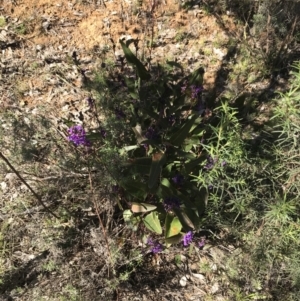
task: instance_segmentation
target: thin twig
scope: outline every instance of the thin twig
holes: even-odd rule
[[[43,207],[46,211],[56,218],[58,219],[58,216],[49,209],[44,203],[41,198],[31,187],[24,179],[20,174],[11,164],[7,158],[0,152],[0,156],[7,164],[11,169],[17,176],[21,181],[32,193],[38,201]]]

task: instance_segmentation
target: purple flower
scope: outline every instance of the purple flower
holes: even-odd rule
[[[115,108],[115,114],[118,119],[121,119],[126,117],[126,115],[121,109]]]
[[[187,82],[185,81],[183,86],[181,88],[181,92],[184,93],[186,91],[187,87]]]
[[[191,243],[193,239],[193,235],[192,231],[190,231],[186,233],[183,238],[183,244],[185,247],[189,245],[191,244],[189,243]]]
[[[164,199],[163,204],[164,208],[167,212],[172,210],[175,209],[179,209],[180,207],[180,200],[178,198],[174,197],[166,197],[168,198]]]
[[[152,238],[148,238],[147,243],[151,248],[151,252],[155,254],[159,253],[163,251],[163,245],[158,242],[153,240]]]
[[[106,138],[107,134],[106,131],[102,128],[100,128],[100,136],[101,134],[102,138]]]
[[[146,131],[145,136],[146,138],[151,140],[158,139],[159,137],[159,135],[156,130],[152,127],[148,127],[148,129]]]
[[[120,191],[120,187],[117,185],[112,185],[112,188],[111,186],[113,193],[118,193]]]
[[[173,114],[169,116],[168,119],[169,124],[174,125],[174,124],[176,121],[176,116],[177,115]]]
[[[94,103],[94,99],[90,97],[87,97],[86,101],[87,101],[90,108],[92,108]]]
[[[77,126],[72,126],[68,131],[69,134],[68,139],[68,140],[72,142],[77,146],[81,145],[85,146],[89,146],[91,145],[90,141],[87,140],[85,131],[81,125],[75,125]]]
[[[221,166],[224,167],[227,163],[224,159],[221,163]]]
[[[201,238],[201,240],[202,241],[198,242],[198,247],[200,248],[204,247],[205,243],[205,238]]]
[[[184,176],[180,174],[175,175],[172,179],[172,180],[176,185],[181,186],[183,184],[184,180]]]
[[[192,98],[196,99],[201,92],[203,91],[203,87],[202,86],[198,86],[192,85],[191,88],[191,94]]]
[[[215,164],[218,160],[218,158],[213,158],[210,156],[207,157],[207,162],[205,166],[203,167],[208,170],[213,168]]]
[[[147,153],[149,149],[149,145],[147,144],[140,144],[145,148],[146,152]]]

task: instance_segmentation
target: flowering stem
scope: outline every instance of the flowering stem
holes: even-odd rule
[[[41,198],[31,187],[24,179],[20,174],[11,164],[5,156],[0,152],[0,156],[7,164],[17,176],[21,181],[32,193],[38,201],[44,208],[47,212],[48,212],[53,216],[58,219],[60,218],[48,208],[44,203]]]

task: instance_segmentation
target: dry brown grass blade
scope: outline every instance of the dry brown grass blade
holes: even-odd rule
[[[7,158],[0,152],[0,156],[6,163],[17,176],[21,181],[32,193],[38,201],[43,207],[47,212],[48,212],[54,217],[58,219],[59,217],[48,208],[44,203],[41,198],[31,187],[24,179],[20,174],[11,164]]]

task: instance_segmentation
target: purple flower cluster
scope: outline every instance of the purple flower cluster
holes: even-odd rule
[[[201,238],[200,242],[198,242],[198,247],[200,248],[204,247],[205,243],[205,238]]]
[[[203,91],[203,87],[201,86],[192,85],[190,88],[191,88],[191,95],[193,99],[196,99],[201,92]]]
[[[186,79],[181,87],[181,92],[184,93],[185,93],[185,92],[187,88],[187,81]]]
[[[145,137],[148,139],[152,140],[159,139],[160,136],[159,135],[156,130],[152,127],[148,127],[148,128],[145,133]]]
[[[203,167],[208,170],[209,170],[213,168],[215,164],[218,160],[218,158],[213,158],[210,156],[207,157],[207,162],[205,166]]]
[[[186,233],[183,237],[183,245],[186,246],[184,247],[189,246],[193,239],[193,235],[192,231],[190,231]]]
[[[167,212],[172,210],[175,209],[179,209],[180,207],[180,200],[178,198],[174,197],[168,197],[164,199],[163,204],[164,208]]]
[[[119,185],[112,185],[111,188],[112,188],[112,192],[114,193],[118,193],[120,190],[120,189]]]
[[[151,247],[151,251],[154,255],[155,254],[159,253],[163,251],[163,245],[149,237],[147,241],[147,244]]]
[[[192,98],[195,99],[197,98],[200,93],[204,90],[202,86],[191,85],[189,88],[190,93]],[[187,82],[184,82],[184,84],[181,88],[181,92],[184,93],[185,93],[188,87]]]
[[[177,115],[173,114],[169,116],[168,119],[169,124],[174,125],[174,124],[176,121],[176,116]]]
[[[94,99],[90,97],[87,97],[86,100],[90,108],[92,108],[94,104]]]
[[[126,114],[123,112],[124,111],[118,108],[115,108],[115,114],[118,119],[121,119],[126,118]]]
[[[75,125],[77,126],[72,126],[68,131],[69,134],[68,139],[68,140],[72,142],[77,146],[81,145],[85,146],[89,146],[91,145],[90,141],[87,140],[85,131],[81,125]]]
[[[100,128],[99,132],[100,130],[100,136],[101,134],[102,138],[106,138],[107,134],[105,130],[103,128]]]
[[[184,180],[184,176],[180,174],[175,175],[172,179],[172,180],[176,185],[181,186],[183,184]]]

